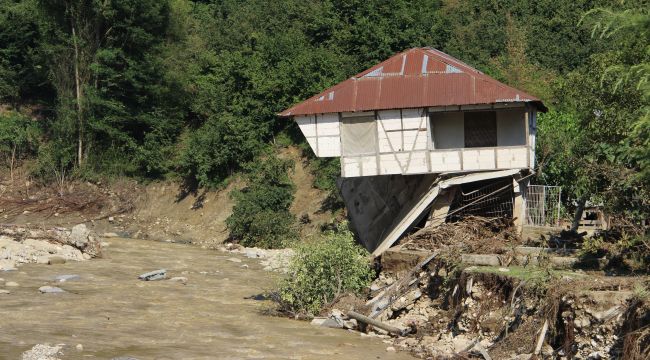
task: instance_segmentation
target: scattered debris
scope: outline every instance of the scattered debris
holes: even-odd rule
[[[166,278],[166,271],[165,269],[161,269],[142,274],[138,277],[140,280],[147,281],[152,281],[161,280]]]
[[[476,216],[466,216],[461,221],[433,226],[424,227],[401,241],[403,247],[407,249],[419,249],[432,250],[447,247],[456,247],[461,251],[476,254],[503,254],[510,248],[521,243],[513,218],[500,217],[494,218],[487,218]]]

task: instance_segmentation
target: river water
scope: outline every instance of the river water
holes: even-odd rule
[[[276,275],[262,270],[257,261],[240,257],[241,263],[229,261],[232,255],[185,245],[125,239],[110,239],[110,246],[105,249],[105,258],[50,266],[31,264],[21,266],[18,271],[0,272],[0,289],[10,290],[11,294],[0,294],[0,359],[20,359],[22,353],[36,344],[66,344],[59,359],[111,359],[119,356],[146,359],[412,359],[408,354],[386,352],[387,344],[376,338],[368,338],[342,330],[314,327],[307,322],[263,315],[262,311],[271,304],[246,298],[272,288]],[[137,279],[138,274],[161,268],[168,269],[168,276],[183,276],[188,278],[187,284],[169,281],[144,282]],[[67,291],[62,294],[40,294],[38,288],[44,285],[57,286]],[[53,280],[56,275],[79,274],[80,279],[59,283]],[[18,283],[19,287],[4,287],[10,281]],[[83,351],[75,349],[76,344],[82,344]]]

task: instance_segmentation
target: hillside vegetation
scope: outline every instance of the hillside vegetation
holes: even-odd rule
[[[32,178],[43,183],[125,177],[147,180],[168,179],[180,181],[186,189],[222,187],[234,173],[245,171],[252,185],[235,195],[235,213],[247,217],[228,220],[234,236],[248,242],[251,233],[271,233],[265,245],[283,244],[296,236],[290,225],[296,221],[288,212],[294,188],[283,172],[290,171],[291,165],[275,158],[279,146],[302,145],[311,162],[316,187],[332,192],[339,167],[337,159],[314,159],[292,121],[276,117],[278,112],[396,53],[411,47],[430,46],[446,52],[506,83],[540,96],[551,111],[539,117],[538,182],[563,186],[564,204],[570,209],[589,200],[632,222],[648,217],[650,205],[650,122],[648,112],[649,90],[650,22],[645,1],[587,0],[570,1],[406,0],[386,1],[236,0],[0,0],[0,161],[12,178],[14,169],[28,162]],[[268,204],[258,202],[262,196]]]

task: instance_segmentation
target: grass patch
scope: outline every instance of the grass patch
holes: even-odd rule
[[[472,266],[464,269],[464,271],[478,273],[490,273],[515,278],[520,280],[524,280],[530,283],[543,283],[553,279],[554,278],[569,277],[573,279],[579,279],[585,276],[583,273],[566,270],[549,269],[537,267],[531,267],[515,266],[507,267],[508,271],[501,271],[502,267],[490,266]]]

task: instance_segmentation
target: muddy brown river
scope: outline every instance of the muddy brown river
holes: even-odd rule
[[[387,352],[387,345],[379,339],[364,337],[342,330],[314,327],[307,322],[262,315],[262,311],[269,303],[245,298],[271,288],[276,275],[263,271],[257,261],[240,257],[241,263],[227,261],[232,255],[185,245],[125,239],[110,239],[105,258],[59,265],[23,265],[16,271],[0,273],[0,289],[10,290],[11,294],[0,294],[0,359],[20,359],[22,353],[37,344],[66,344],[59,359],[110,359],[118,357],[130,357],[142,360],[149,359],[412,359],[408,354]],[[161,268],[168,269],[168,276],[183,276],[188,278],[187,284],[169,281],[144,282],[137,279],[138,274]],[[40,294],[38,288],[45,285],[58,286],[67,292],[60,294]],[[53,280],[56,275],[79,274],[79,279],[60,283]],[[17,282],[18,287],[6,287],[6,282]],[[84,350],[75,349],[80,343]]]

